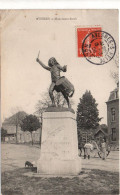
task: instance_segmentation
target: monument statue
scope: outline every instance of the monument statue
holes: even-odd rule
[[[51,72],[51,78],[52,82],[49,89],[49,93],[52,103],[52,108],[51,106],[47,108],[43,114],[42,136],[41,143],[40,157],[37,162],[37,173],[39,174],[58,175],[77,175],[80,173],[81,169],[81,160],[78,156],[78,148],[77,131],[77,127],[75,114],[73,110],[70,105],[69,98],[73,96],[74,90],[74,86],[70,83],[66,77],[61,77],[60,74],[61,71],[66,72],[67,70],[67,66],[61,66],[54,57],[50,58],[48,62],[48,66],[44,65],[42,61],[39,58],[39,53],[36,61],[45,69]],[[55,107],[55,99],[53,94],[54,90],[55,90],[62,93],[68,105],[68,108],[63,108]]]
[[[43,68],[51,72],[51,78],[52,82],[49,89],[49,95],[52,102],[52,103],[51,107],[52,105],[54,108],[55,104],[55,100],[54,98],[53,91],[56,90],[57,92],[61,92],[67,102],[68,108],[72,107],[71,106],[69,101],[69,97],[72,97],[74,93],[74,87],[67,78],[63,76],[63,77],[60,76],[60,72],[62,71],[65,72],[67,71],[67,67],[66,65],[62,67],[56,60],[54,57],[51,57],[48,61],[48,66],[44,65],[44,64],[39,58],[39,53],[38,56],[36,60]]]

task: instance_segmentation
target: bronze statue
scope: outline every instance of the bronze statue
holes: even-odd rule
[[[51,72],[51,78],[52,82],[49,89],[49,94],[52,102],[52,106],[55,106],[55,102],[53,92],[55,89],[57,92],[61,92],[66,100],[69,108],[71,107],[69,100],[69,97],[72,97],[74,92],[74,87],[68,80],[68,79],[63,76],[62,78],[60,75],[60,71],[66,72],[67,70],[67,66],[63,66],[63,67],[58,63],[54,57],[50,58],[48,62],[48,66],[44,65],[40,59],[39,58],[39,53],[38,56],[36,60],[43,68]]]

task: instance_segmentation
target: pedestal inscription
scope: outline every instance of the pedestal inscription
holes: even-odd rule
[[[75,175],[79,173],[81,169],[81,161],[79,156],[78,158],[78,149],[77,130],[75,116],[75,114],[69,111],[67,112],[45,112],[43,116],[43,121],[42,138],[42,142],[40,154],[40,158],[37,163],[37,169],[38,173],[45,174],[57,174],[55,175],[69,174],[67,175],[73,174]]]

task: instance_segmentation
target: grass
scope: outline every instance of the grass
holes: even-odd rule
[[[104,194],[108,195],[113,194],[119,194],[119,174],[120,173],[97,170],[94,169],[87,172],[87,170],[83,169],[82,175],[78,177],[66,178],[59,177],[47,178],[39,177],[31,176],[33,177],[26,176],[23,174],[31,172],[31,169],[20,168],[15,170],[2,173],[1,186],[2,184],[2,195],[48,195],[53,194],[57,195],[57,194],[61,195],[65,194],[66,195],[74,194],[75,195],[80,194],[78,195],[87,194],[99,194],[104,195]],[[81,176],[83,175],[84,177]]]

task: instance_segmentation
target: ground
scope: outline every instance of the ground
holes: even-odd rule
[[[36,162],[39,158],[40,150],[39,146],[22,145],[18,144],[19,145],[13,144],[2,144],[2,177],[1,181],[2,187],[2,195],[32,195],[53,194],[57,195],[58,194],[63,195],[63,194],[67,195],[72,194],[76,195],[89,194],[119,194],[119,152],[117,151],[111,152],[106,161],[104,161],[98,157],[89,159],[91,160],[81,158],[82,162],[82,172],[77,176],[66,176],[62,177],[48,176],[39,175],[36,173],[36,169],[24,168],[26,159],[31,162],[35,161]]]

